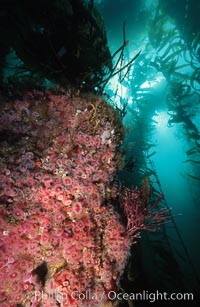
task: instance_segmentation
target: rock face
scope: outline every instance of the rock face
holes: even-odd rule
[[[7,57],[15,58],[15,65],[18,72],[16,78],[16,70],[12,79],[19,82],[20,78],[31,81],[46,78],[51,81],[64,87],[72,87],[81,88],[85,91],[92,91],[95,87],[99,87],[103,79],[111,73],[112,69],[112,58],[107,43],[106,33],[101,15],[97,11],[91,1],[88,6],[84,0],[31,0],[27,1],[21,0],[2,0],[0,8],[0,43],[1,47],[0,52],[0,81],[4,80],[5,69],[9,71],[9,64],[7,67]],[[28,78],[30,71],[32,75]],[[11,64],[13,67],[13,59]]]
[[[108,292],[118,288],[120,274],[123,270],[129,253],[130,239],[121,223],[118,215],[111,204],[111,199],[117,197],[117,189],[113,179],[116,171],[120,164],[120,157],[117,150],[121,142],[123,130],[117,115],[111,107],[102,99],[91,95],[83,97],[62,92],[56,93],[28,92],[24,98],[13,103],[5,103],[0,106],[0,228],[0,280],[4,281],[0,286],[0,302],[2,307],[21,306],[57,306],[57,302],[62,306],[101,306],[108,301]]]

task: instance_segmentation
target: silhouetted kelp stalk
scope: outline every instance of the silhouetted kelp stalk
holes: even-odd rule
[[[200,35],[198,30],[187,37],[181,29],[178,29],[178,25],[172,24],[165,11],[158,7],[156,13],[149,30],[149,41],[155,50],[156,55],[150,63],[150,66],[155,68],[158,72],[162,72],[168,83],[166,91],[167,93],[168,114],[170,117],[168,123],[169,128],[173,125],[182,124],[184,136],[191,147],[186,153],[189,155],[193,155],[192,159],[187,159],[185,162],[191,163],[191,167],[195,165],[192,174],[185,174],[192,179],[196,180],[200,180],[198,165],[199,161],[199,151],[198,144],[200,139],[200,135],[198,122],[198,118],[200,90],[200,74],[199,65],[200,57],[199,51]]]
[[[146,197],[144,199],[143,194],[141,189],[140,191],[137,187],[130,189],[125,187],[120,195],[120,204],[122,208],[127,219],[127,229],[129,234],[132,238],[134,243],[136,243],[136,239],[140,238],[140,231],[142,230],[155,231],[157,227],[164,223],[171,222],[171,208],[158,208],[158,204],[163,198],[163,194],[159,194],[159,195],[153,204],[151,204]]]
[[[153,61],[151,61],[150,65],[163,73],[163,74],[170,85],[172,81],[180,81],[188,82],[188,86],[195,92],[195,94],[199,95],[198,91],[199,91],[197,84],[199,84],[199,56],[198,51],[199,39],[200,35],[199,34],[194,38],[192,42],[188,43],[183,36],[173,24],[173,27],[168,29],[166,26],[170,21],[168,16],[158,8],[155,17],[149,30],[149,40],[151,44],[154,48],[157,55]],[[186,68],[190,69],[186,74],[182,71]]]
[[[125,47],[130,43],[128,42],[130,41],[126,40],[125,27],[126,25],[124,21],[123,28],[123,44],[116,50],[112,56],[112,60],[119,54],[118,58],[109,75],[96,86],[100,88],[100,94],[102,94],[107,84],[110,80],[110,79],[116,75],[119,75],[120,77],[120,82],[124,82],[123,81],[127,75],[134,61],[137,59],[141,52],[141,50],[129,61],[127,62],[129,63],[124,64],[124,51]],[[121,72],[125,70],[126,69],[127,69],[123,77],[121,77]],[[118,70],[118,65],[120,65],[120,67]]]

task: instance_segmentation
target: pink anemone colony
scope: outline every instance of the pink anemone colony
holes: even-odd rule
[[[120,220],[119,216],[114,210],[110,200],[116,197],[117,191],[114,181],[114,176],[120,164],[120,158],[117,150],[121,144],[122,132],[120,120],[113,110],[105,101],[100,98],[89,95],[84,97],[71,95],[63,92],[58,93],[33,91],[26,94],[23,99],[13,102],[4,102],[0,107],[0,130],[5,139],[1,140],[0,157],[0,278],[0,307],[25,306],[42,306],[46,307],[67,306],[102,306],[109,305],[108,292],[117,290],[121,273],[124,269],[129,252],[131,240]]]

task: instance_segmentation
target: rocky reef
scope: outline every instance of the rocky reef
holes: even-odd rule
[[[118,193],[114,178],[116,172],[121,163],[118,149],[122,141],[123,130],[120,120],[113,108],[106,103],[103,99],[90,94],[82,96],[61,90],[54,92],[50,91],[42,92],[37,91],[27,92],[23,98],[13,102],[2,102],[0,113],[0,139],[1,143],[0,156],[0,176],[1,180],[0,197],[0,230],[1,234],[0,245],[0,265],[1,269],[0,278],[4,281],[0,286],[0,301],[2,307],[21,306],[78,306],[103,306],[108,300],[108,292],[117,289],[120,276],[125,266],[131,244],[131,240],[120,220],[119,215],[115,212],[111,203]]]

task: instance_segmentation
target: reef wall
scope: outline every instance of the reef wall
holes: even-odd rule
[[[0,303],[2,307],[25,306],[58,306],[103,306],[108,303],[108,292],[117,289],[129,252],[131,240],[120,220],[119,215],[115,212],[111,203],[118,193],[114,178],[121,161],[118,149],[122,141],[123,129],[120,119],[112,107],[107,104],[103,99],[89,94],[83,96],[60,90],[55,92],[49,91],[43,92],[36,91],[28,92],[23,98],[13,102],[7,101],[1,96],[0,115],[0,183],[0,280],[5,281],[0,284]]]

